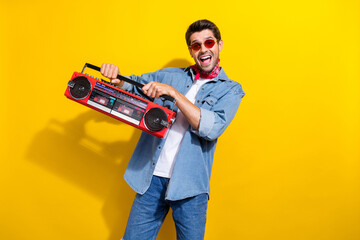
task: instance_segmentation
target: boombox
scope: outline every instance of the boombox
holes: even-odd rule
[[[148,133],[160,138],[164,138],[167,134],[168,130],[175,120],[176,114],[170,107],[164,107],[145,98],[148,96],[142,97],[118,88],[109,82],[102,79],[99,79],[84,73],[86,67],[99,71],[101,71],[99,67],[86,63],[81,73],[77,72],[74,72],[65,92],[65,96],[72,100],[98,111]],[[134,81],[128,77],[119,74],[117,78],[141,88],[145,85]],[[160,97],[164,100],[168,100],[173,102],[175,107],[175,100],[169,96],[164,95]]]

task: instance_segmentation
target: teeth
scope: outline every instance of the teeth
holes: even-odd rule
[[[200,58],[201,60],[205,60],[210,58],[210,56],[205,56]]]

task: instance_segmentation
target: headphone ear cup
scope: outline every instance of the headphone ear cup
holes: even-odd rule
[[[86,98],[90,93],[91,89],[91,84],[89,80],[85,77],[83,76],[79,76],[74,78],[73,78],[71,82],[72,82],[71,86],[69,86],[69,90],[70,94],[74,99],[79,100]]]
[[[145,113],[144,118],[144,123],[146,127],[149,131],[156,132],[160,131],[165,128],[164,123],[167,123],[168,121],[167,115],[164,110],[163,110],[159,108],[151,108]]]

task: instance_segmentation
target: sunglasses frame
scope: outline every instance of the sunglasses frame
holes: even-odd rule
[[[196,42],[192,43],[189,47],[190,48],[194,51],[196,52],[200,50],[202,45],[203,44],[206,48],[210,49],[215,45],[217,41],[213,39],[208,39],[206,40],[202,43]]]

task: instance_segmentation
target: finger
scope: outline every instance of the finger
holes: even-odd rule
[[[154,93],[156,93],[154,97],[157,98],[159,98],[162,94],[163,96],[163,89],[161,87],[157,87],[156,92]]]
[[[105,63],[103,63],[101,67],[100,72],[103,76],[104,74]]]
[[[150,87],[152,83],[153,82],[148,82],[150,83],[145,84],[142,89],[144,92],[148,91],[148,90]]]
[[[110,79],[113,78],[112,75],[113,77],[115,65],[111,64],[109,66],[108,78]]]
[[[119,68],[116,66],[114,66],[113,69],[112,76],[110,76],[114,79],[116,79],[119,71]]]
[[[151,96],[153,98],[155,98],[157,94],[158,90],[159,92],[159,87],[156,85],[154,85],[152,89]]]
[[[102,72],[103,76],[107,77],[107,73],[109,68],[109,64],[104,63],[101,70],[102,70]]]
[[[103,75],[103,76],[108,77],[108,74],[109,64],[104,64]]]
[[[114,67],[115,66],[111,64],[110,63],[108,72],[107,75],[108,73],[108,78],[111,79],[113,75]]]
[[[115,84],[119,84],[120,82],[120,80],[118,79],[113,79],[112,78],[111,83]]]
[[[163,96],[163,89],[160,87],[158,87],[156,93],[155,98],[159,98],[162,94]]]
[[[146,95],[151,96],[149,97],[153,97],[154,89],[154,83],[152,82],[150,82],[147,87],[148,87],[146,90]]]
[[[158,98],[158,97],[162,91],[162,90],[161,86],[160,86],[156,84],[155,84],[153,88],[152,97],[154,98]]]

